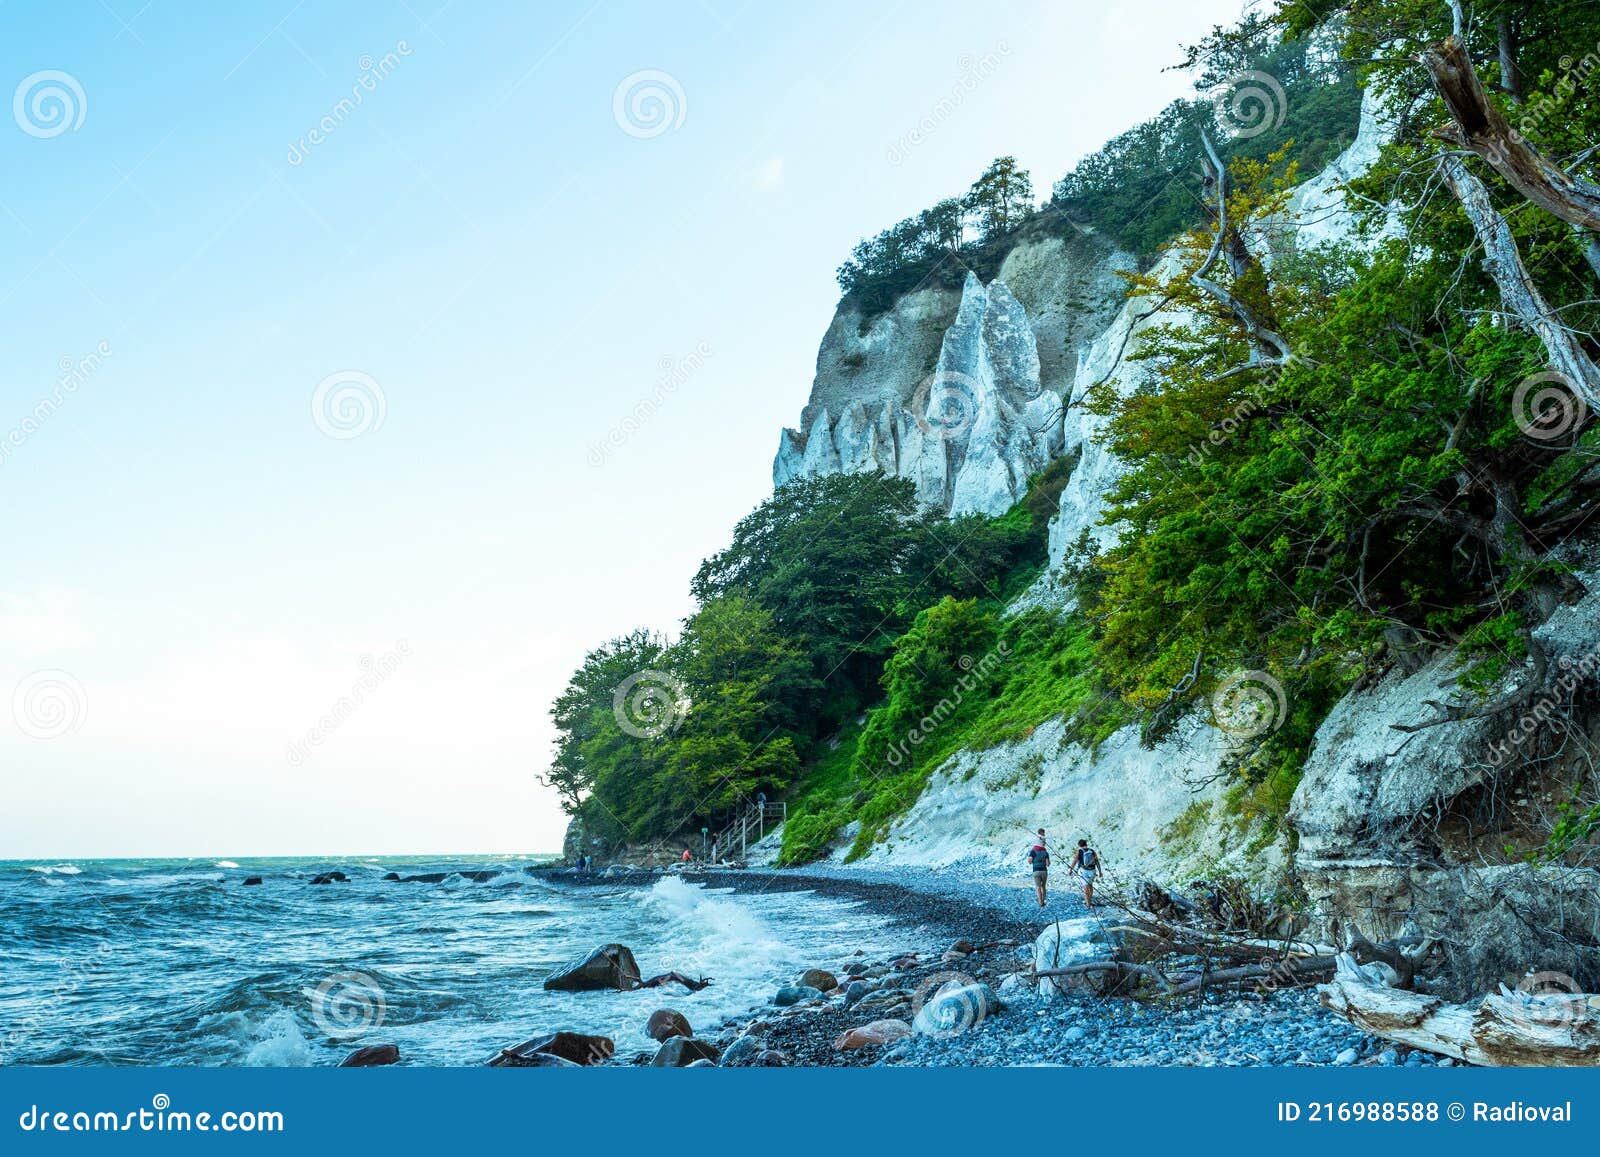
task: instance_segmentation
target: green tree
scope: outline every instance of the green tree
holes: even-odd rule
[[[981,235],[988,241],[1014,229],[1034,210],[1031,176],[1018,165],[1015,156],[998,157],[982,173],[966,195],[965,206],[976,218]]]

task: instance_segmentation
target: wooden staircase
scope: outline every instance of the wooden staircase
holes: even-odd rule
[[[787,803],[770,801],[760,802],[754,798],[746,797],[742,802],[734,820],[713,838],[709,852],[709,859],[712,864],[734,859],[746,859],[749,845],[763,838],[769,825],[775,827],[787,820]]]

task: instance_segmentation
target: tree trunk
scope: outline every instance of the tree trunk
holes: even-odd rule
[[[1543,996],[1508,993],[1487,996],[1476,1006],[1455,1004],[1421,993],[1400,991],[1377,982],[1347,955],[1339,956],[1333,981],[1318,988],[1321,1003],[1366,1031],[1389,1040],[1478,1065],[1509,1066],[1600,1066],[1600,997],[1565,993]]]
[[[1485,252],[1484,266],[1495,283],[1507,312],[1542,340],[1551,366],[1566,379],[1568,384],[1591,409],[1600,409],[1600,371],[1584,350],[1577,337],[1565,328],[1533,282],[1509,225],[1494,207],[1484,184],[1470,172],[1459,156],[1447,155],[1441,160],[1444,178],[1464,209]]]
[[[1571,175],[1548,161],[1517,132],[1488,98],[1460,39],[1454,35],[1423,53],[1422,59],[1455,122],[1439,133],[1442,138],[1483,158],[1526,198],[1560,218],[1590,230],[1600,231],[1600,185]]]

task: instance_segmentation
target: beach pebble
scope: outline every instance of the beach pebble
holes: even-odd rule
[[[1333,1062],[1336,1065],[1345,1066],[1354,1065],[1359,1058],[1359,1052],[1354,1048],[1346,1048],[1338,1053]]]
[[[720,1058],[720,1054],[714,1045],[704,1040],[682,1037],[671,1037],[660,1046],[650,1063],[652,1067],[687,1067],[697,1060],[705,1060],[715,1064]]]
[[[656,1011],[650,1017],[646,1026],[646,1034],[658,1042],[663,1042],[674,1036],[693,1037],[694,1033],[687,1019],[680,1013],[675,1010],[665,1008]]]
[[[838,987],[838,980],[833,974],[825,970],[816,968],[805,970],[797,980],[797,986],[811,988],[823,993],[828,992]]]
[[[755,1063],[757,1057],[767,1049],[765,1043],[757,1037],[746,1035],[735,1040],[721,1056],[721,1062],[724,1067],[735,1067]]]
[[[780,988],[772,1000],[774,1004],[781,1007],[791,1006],[820,997],[822,993],[819,989],[809,986],[799,985]]]
[[[843,1033],[834,1044],[834,1051],[852,1051],[868,1047],[875,1047],[905,1039],[912,1034],[912,1027],[905,1022],[897,1019],[884,1019],[850,1029]]]

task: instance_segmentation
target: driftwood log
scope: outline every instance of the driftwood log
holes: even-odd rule
[[[1358,964],[1351,955],[1339,955],[1332,982],[1318,987],[1321,1003],[1372,1035],[1481,1066],[1600,1066],[1600,996],[1578,993],[1531,994],[1507,991],[1485,996],[1477,1006],[1451,1003],[1435,996],[1396,989],[1384,983],[1382,969]]]

